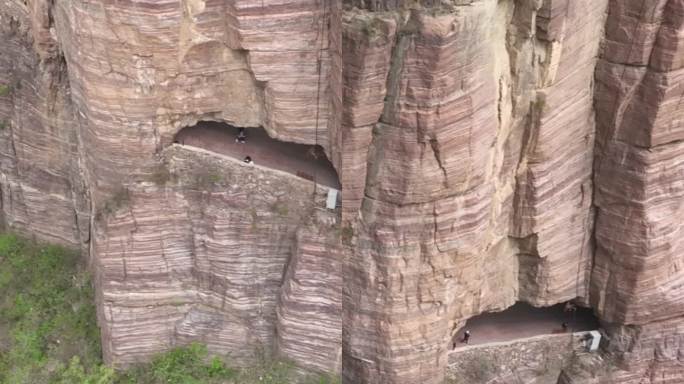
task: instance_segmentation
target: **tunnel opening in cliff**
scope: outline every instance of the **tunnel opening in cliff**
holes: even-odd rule
[[[341,185],[336,170],[326,156],[323,148],[319,145],[310,145],[286,142],[271,138],[264,128],[258,127],[249,127],[244,129],[245,137],[244,143],[237,140],[240,128],[226,123],[203,121],[193,126],[185,127],[176,134],[173,142],[181,145],[199,148],[237,159],[243,160],[248,157],[257,165],[289,173],[308,180],[333,188],[340,189]]]
[[[580,332],[598,329],[600,324],[591,308],[576,307],[576,311],[566,311],[564,303],[546,307],[535,307],[523,302],[518,302],[502,312],[485,313],[469,319],[453,338],[453,342],[456,348],[464,346],[463,337],[465,330],[470,331],[469,344],[483,344],[509,341],[537,336],[564,333]],[[567,324],[567,329],[563,330],[563,323]]]

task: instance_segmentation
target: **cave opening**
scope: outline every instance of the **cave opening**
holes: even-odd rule
[[[469,345],[474,345],[510,341],[537,336],[597,330],[600,325],[591,308],[575,307],[575,311],[566,311],[565,304],[559,304],[547,307],[535,307],[523,302],[518,302],[502,312],[486,313],[470,318],[453,338],[452,342],[456,349],[466,345],[463,341],[465,330],[470,331]],[[564,322],[567,328],[563,329]]]
[[[340,183],[336,170],[326,156],[323,148],[319,145],[308,145],[282,141],[271,138],[265,130],[260,127],[256,128],[250,127],[244,129],[245,138],[243,142],[237,139],[241,128],[225,123],[202,121],[195,125],[183,128],[175,136],[174,143],[199,148],[237,159],[243,160],[248,157],[257,165],[289,173],[331,188],[340,189]]]

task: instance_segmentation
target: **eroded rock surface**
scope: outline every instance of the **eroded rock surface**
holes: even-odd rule
[[[467,318],[486,311],[500,310],[520,299],[541,306],[587,296],[591,256],[592,208],[592,169],[594,138],[593,77],[608,1],[538,2],[474,1],[405,11],[401,5],[375,3],[366,10],[351,10],[348,15],[348,44],[367,54],[350,56],[351,65],[344,67],[345,77],[368,88],[350,92],[343,118],[352,139],[344,156],[354,156],[353,168],[365,158],[366,177],[359,171],[355,180],[342,179],[354,189],[345,192],[351,203],[360,206],[359,213],[347,216],[354,220],[355,238],[342,308],[350,320],[344,339],[344,377],[350,382],[392,383],[441,383],[450,339]],[[355,185],[365,185],[362,197]]]
[[[89,236],[89,194],[81,176],[85,170],[80,160],[81,148],[80,143],[81,137],[73,107],[65,61],[56,52],[55,43],[46,26],[48,17],[46,8],[37,7],[33,13],[20,2],[9,1],[0,5],[0,97],[0,182],[2,194],[2,212],[6,224],[15,230],[63,244],[79,247]]]
[[[336,217],[322,210],[315,210],[307,225],[302,225],[298,229],[292,255],[287,267],[278,308],[278,351],[286,356],[294,359],[303,366],[326,372],[339,372],[341,368],[342,344],[341,346],[342,318],[341,287],[343,283],[341,268],[344,249]]]
[[[340,11],[339,4],[309,0],[279,1],[86,1],[8,0],[0,3],[1,54],[0,63],[0,135],[2,206],[4,222],[13,229],[81,248],[90,254],[95,276],[105,359],[118,366],[136,362],[176,345],[202,340],[215,352],[231,355],[237,362],[248,361],[257,351],[282,355],[306,367],[331,372],[340,370],[340,272],[327,249],[340,249],[338,228],[308,234],[313,209],[324,207],[326,190],[306,180],[257,166],[245,171],[239,161],[188,149],[168,148],[178,131],[201,120],[218,121],[247,128],[261,126],[278,140],[321,145],[334,162],[328,132],[336,120],[332,117],[330,32],[332,13]],[[297,323],[312,313],[331,319],[318,327],[319,345],[297,334]],[[284,278],[286,273],[310,276],[310,282],[330,288],[321,293],[304,293]],[[278,326],[286,332],[282,350],[277,349]],[[309,311],[306,302],[319,299],[328,303]],[[337,220],[334,210],[326,225],[335,227]],[[284,315],[279,323],[277,311],[282,299]],[[330,350],[325,356],[315,349],[320,345]]]
[[[579,361],[561,375],[561,382],[577,383],[570,373],[613,364],[612,375],[586,378],[586,382],[667,383],[681,382],[681,327],[684,317],[684,223],[684,0],[162,0],[156,1],[5,0],[0,3],[0,181],[3,223],[15,230],[84,249],[90,256],[96,276],[105,358],[122,366],[178,344],[199,340],[239,361],[249,361],[254,349],[269,350],[315,370],[341,371],[349,383],[439,383],[444,379],[451,336],[473,315],[503,309],[520,300],[544,307],[573,298],[594,308],[606,328],[609,341],[601,361]],[[206,152],[170,145],[178,131],[201,120],[264,128],[273,139],[321,145],[339,173],[343,188],[341,212],[318,213],[326,196],[307,181],[257,166],[248,172],[240,163]]]
[[[171,346],[201,340],[214,352],[228,354],[237,361],[249,361],[255,351],[245,346],[259,346],[267,351],[272,349],[275,342],[276,309],[288,263],[298,274],[314,272],[304,267],[295,242],[298,227],[313,219],[314,207],[323,205],[326,189],[320,187],[315,195],[314,185],[293,176],[246,165],[236,159],[223,159],[214,154],[182,146],[174,146],[163,152],[167,165],[158,170],[157,183],[137,184],[113,195],[106,211],[96,219],[103,222],[95,237],[95,252],[102,305],[102,325],[108,360],[122,364],[131,363]],[[322,284],[331,286],[331,294],[324,297],[334,301],[335,278],[321,273],[318,277]],[[333,324],[321,324],[322,328],[332,332],[340,329]]]

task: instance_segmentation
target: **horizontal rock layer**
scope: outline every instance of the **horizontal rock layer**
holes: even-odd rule
[[[341,346],[342,318],[341,289],[343,282],[341,270],[343,251],[340,233],[335,216],[318,209],[311,224],[298,228],[291,258],[288,264],[281,291],[278,313],[277,343],[279,352],[303,366],[325,372],[339,372],[341,368]]]
[[[76,247],[88,239],[89,196],[81,176],[82,165],[79,161],[80,147],[80,133],[77,129],[64,60],[49,48],[54,44],[46,30],[40,29],[42,18],[47,17],[46,10],[34,14],[17,2],[6,2],[0,9],[0,73],[0,176],[2,211],[6,224],[15,230],[55,242]],[[32,44],[46,49],[41,60],[41,52],[33,51]]]
[[[165,162],[158,170],[157,183],[142,182],[128,185],[115,193],[101,210],[96,220],[101,223],[94,237],[95,264],[99,289],[105,357],[109,361],[123,365],[136,362],[162,350],[193,341],[205,342],[211,351],[229,355],[237,362],[248,362],[259,347],[269,352],[274,344],[278,302],[288,262],[293,262],[294,273],[306,274],[333,266],[328,263],[317,268],[318,259],[299,261],[295,239],[299,226],[310,219],[316,206],[323,207],[326,188],[319,187],[316,195],[313,184],[288,174],[279,173],[188,147],[174,146],[163,152]],[[324,299],[333,300],[332,295],[339,286],[331,275],[320,274],[318,282],[330,288]],[[281,311],[292,310],[295,316],[302,316],[304,298],[296,298]],[[332,320],[330,324],[320,324],[322,333],[332,339],[340,327]]]
[[[343,70],[348,84],[342,121],[350,139],[344,151],[351,167],[367,172],[351,172],[355,179],[344,179],[346,203],[360,204],[359,214],[347,214],[354,222],[355,239],[344,285],[343,377],[350,382],[385,383],[442,382],[450,339],[467,318],[486,311],[500,310],[520,299],[538,305],[550,305],[587,294],[591,266],[592,174],[594,123],[592,83],[607,2],[584,1],[570,3],[477,1],[455,5],[452,12],[443,8],[377,13],[356,9],[347,12],[347,44],[353,52]]]
[[[610,9],[610,22],[606,30],[606,47],[596,72],[597,83],[596,98],[599,143],[595,161],[597,221],[595,266],[592,277],[592,304],[604,321],[621,324],[643,324],[684,315],[684,272],[682,268],[684,252],[684,173],[684,105],[681,98],[684,93],[684,3],[680,1],[656,1],[652,2],[622,4],[612,3]]]
[[[248,361],[254,348],[265,348],[317,370],[343,370],[345,381],[357,383],[440,383],[447,365],[448,342],[465,320],[482,312],[500,310],[520,300],[543,306],[573,298],[596,309],[610,337],[609,352],[620,361],[613,382],[678,382],[679,327],[684,312],[682,282],[684,195],[684,103],[684,3],[680,0],[527,0],[517,1],[289,0],[33,1],[7,0],[0,4],[0,184],[3,220],[11,229],[87,250],[94,265],[106,359],[121,366],[173,346],[196,340],[207,342],[213,352],[231,353],[237,361]],[[331,216],[308,219],[309,182],[258,167],[248,174],[237,162],[200,151],[168,147],[179,130],[203,119],[249,127],[263,126],[274,139],[323,145],[342,181],[342,226]],[[628,347],[639,341],[655,346],[638,355]]]

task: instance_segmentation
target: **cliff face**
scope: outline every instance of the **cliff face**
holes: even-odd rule
[[[480,1],[350,1],[345,17],[344,78],[349,86],[344,93],[343,129],[351,139],[344,153],[357,152],[353,161],[342,165],[359,170],[352,179],[342,179],[356,236],[344,284],[343,374],[347,381],[381,383],[442,382],[450,338],[466,319],[482,312],[502,309],[519,299],[542,307],[576,297],[594,308],[612,336],[609,349],[623,372],[605,380],[634,382],[645,375],[654,383],[683,381],[676,356],[681,353],[681,333],[672,327],[681,323],[681,233],[684,202],[681,191],[684,170],[681,146],[684,106],[679,104],[682,93],[683,3],[679,1]],[[636,345],[644,344],[643,353],[628,353]]]
[[[598,211],[596,222],[594,264],[591,279],[590,301],[601,319],[610,325],[611,341],[608,349],[617,362],[618,369],[608,378],[621,383],[640,383],[646,379],[653,383],[674,383],[684,381],[684,371],[681,366],[684,314],[684,271],[681,266],[684,261],[684,55],[684,1],[662,1],[646,2],[611,2],[606,26],[605,47],[596,70],[596,84],[597,148],[594,164],[596,191],[595,205]]]
[[[440,383],[445,376],[450,338],[469,317],[524,301],[543,307],[575,298],[594,309],[609,332],[608,352],[619,369],[608,380],[627,384],[648,376],[652,383],[684,381],[677,363],[684,320],[684,223],[684,0],[340,0],[158,0],[154,1],[6,0],[0,4],[0,177],[3,221],[12,229],[84,249],[90,256],[96,276],[105,358],[122,366],[175,345],[200,339],[213,350],[246,362],[257,348],[281,354],[309,368],[340,372],[349,383]],[[263,127],[273,139],[322,146],[338,172],[343,187],[341,212],[323,210],[326,189],[300,178],[259,166],[253,168],[213,153],[172,144],[177,132],[200,121],[219,121],[242,127]]]
[[[89,192],[81,177],[86,170],[81,161],[81,133],[77,126],[77,115],[73,107],[66,64],[62,57],[56,54],[57,49],[46,26],[48,22],[47,8],[35,5],[31,12],[20,2],[3,2],[0,14],[0,31],[2,35],[0,63],[0,144],[2,171],[2,212],[6,223],[14,229],[64,244],[78,246],[89,238]]]
[[[351,130],[362,132],[364,123],[375,126],[367,131],[367,180],[360,207],[357,242],[350,265],[353,285],[345,292],[344,312],[351,312],[354,323],[348,341],[350,348],[345,357],[345,377],[354,383],[369,375],[369,382],[441,382],[452,334],[469,317],[487,311],[500,310],[520,299],[538,305],[549,305],[576,297],[586,298],[591,257],[590,241],[593,222],[591,181],[594,139],[593,78],[607,2],[574,1],[561,6],[556,2],[514,2],[482,1],[447,9],[380,12],[352,11],[349,19],[350,39],[373,48],[374,41],[385,40],[377,51],[364,56],[364,68],[385,68],[381,76],[351,67],[350,77],[387,79],[385,90],[378,87],[374,102],[349,100],[347,105],[350,116],[368,116],[368,121],[352,122]],[[373,359],[379,353],[392,359]]]
[[[340,257],[334,256],[341,245],[335,212],[322,213],[327,189],[297,177],[258,166],[247,169],[238,161],[187,147],[171,146],[178,131],[201,121],[218,121],[242,127],[261,127],[278,140],[321,145],[335,164],[340,160],[330,155],[333,99],[331,89],[331,62],[329,24],[340,7],[313,1],[150,1],[146,2],[15,0],[0,3],[2,35],[0,67],[0,119],[2,123],[2,212],[10,228],[85,249],[90,255],[95,275],[105,360],[124,366],[176,345],[200,340],[215,352],[231,355],[236,362],[247,361],[259,352],[280,354],[308,368],[331,372],[340,371],[341,345]],[[301,330],[303,320],[321,323],[315,331]]]

